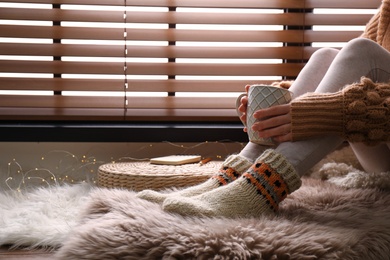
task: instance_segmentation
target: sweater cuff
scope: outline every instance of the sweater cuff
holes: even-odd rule
[[[343,136],[344,130],[343,105],[343,93],[340,91],[335,93],[309,93],[296,99],[291,102],[292,130],[292,137],[293,141],[296,141],[319,136],[328,135],[334,135]]]

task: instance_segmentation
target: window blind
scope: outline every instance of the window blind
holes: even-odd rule
[[[0,120],[84,120],[131,121],[238,121],[234,107],[236,97],[243,91],[246,84],[262,83],[267,84],[285,79],[294,79],[316,49],[326,46],[339,48],[349,40],[360,35],[365,25],[380,4],[380,0],[356,0],[344,1],[322,0],[249,0],[234,1],[210,0],[206,1],[192,0],[171,1],[157,0],[140,1],[132,0],[61,0],[0,1]]]

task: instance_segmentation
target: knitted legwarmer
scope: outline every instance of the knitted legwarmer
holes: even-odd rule
[[[229,185],[220,187],[194,197],[170,197],[165,200],[162,207],[165,211],[178,213],[184,215],[189,215],[215,217],[257,217],[263,214],[267,214],[272,213],[278,210],[279,204],[286,196],[300,187],[301,181],[299,176],[293,167],[282,155],[278,154],[273,150],[269,149],[264,152],[258,159],[239,179]]]
[[[291,102],[292,128],[292,132],[293,140],[302,140],[310,137],[333,134],[340,136],[351,142],[363,142],[369,145],[373,145],[382,142],[390,141],[390,83],[375,83],[367,78],[362,78],[361,82],[350,85],[343,90],[335,93],[310,93],[298,98]]]
[[[164,193],[158,192],[151,190],[145,190],[138,193],[137,197],[154,202],[161,204],[166,198],[171,197],[176,197],[180,196],[185,197],[195,196],[200,194],[211,190],[220,186],[225,185],[237,179],[246,170],[251,166],[251,162],[250,162],[245,158],[239,155],[231,155],[223,163],[221,168],[217,174],[213,175],[210,179],[203,183],[198,185],[187,188],[183,190],[178,191],[169,193]]]

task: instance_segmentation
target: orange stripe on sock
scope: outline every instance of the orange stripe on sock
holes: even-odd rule
[[[230,179],[235,180],[238,178],[236,177],[240,175],[234,170],[235,169],[230,168],[226,169],[224,172]]]
[[[278,205],[277,204],[272,197],[264,188],[251,174],[247,172],[246,174],[245,172],[243,176],[251,181],[251,182],[257,189],[259,191],[264,195],[266,196],[266,198],[270,203],[272,207],[276,210],[278,209]]]
[[[228,167],[224,167],[220,169],[218,174],[213,175],[211,178],[215,179],[219,181],[221,185],[225,185],[235,180],[240,176],[233,168]]]
[[[213,175],[215,176],[210,177],[215,179],[219,182],[220,182],[221,185],[226,185],[227,183],[227,181],[220,175]]]
[[[287,185],[280,175],[274,169],[270,168],[267,164],[263,163],[262,163],[260,167],[256,168],[257,167],[252,167],[252,168],[256,173],[260,175],[270,183],[278,197],[279,197],[279,201],[281,201],[285,198],[286,198],[288,191],[288,187]],[[267,169],[270,173],[271,171],[271,176],[268,177],[265,173]],[[279,188],[275,183],[278,181],[280,185]]]

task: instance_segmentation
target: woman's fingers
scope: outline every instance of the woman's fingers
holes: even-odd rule
[[[260,137],[265,138],[272,138],[278,142],[290,141],[292,137],[291,134],[291,121],[290,108],[289,103],[285,105],[276,106],[269,108],[263,109],[255,112],[254,117],[259,120],[252,126],[252,130],[257,131]]]
[[[238,106],[238,111],[241,112],[241,116],[239,117],[242,122],[246,125],[246,114],[247,110],[248,98],[247,96],[243,96],[240,101],[241,103],[239,107]],[[246,85],[245,88],[246,92],[248,92],[250,85]],[[247,132],[247,127],[245,126],[243,130],[245,132]]]
[[[282,115],[284,116],[280,116],[274,117],[256,122],[252,127],[253,130],[259,132],[259,136],[264,138],[273,137],[286,134],[291,132],[291,121],[289,116],[287,115]]]
[[[276,116],[264,119],[260,119],[260,120],[253,124],[252,129],[258,131],[263,131],[269,129],[276,128],[285,125],[291,125],[291,119],[289,115],[279,115],[281,116]]]
[[[246,113],[247,108],[248,98],[247,96],[243,96],[241,99],[241,104],[238,109],[240,112],[245,113]]]
[[[278,105],[267,108],[261,109],[255,112],[253,116],[257,119],[261,120],[261,119],[278,116],[283,115],[290,114],[290,104],[284,104],[282,105]]]

